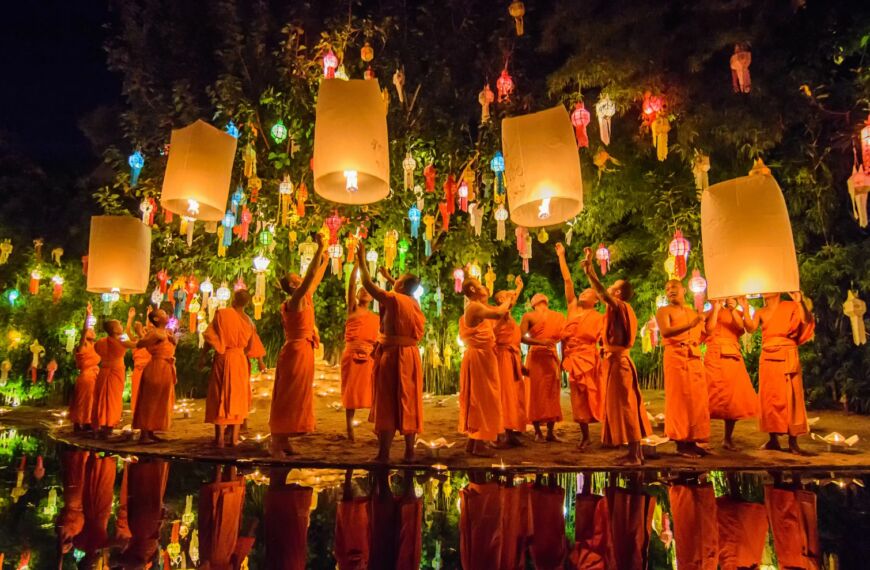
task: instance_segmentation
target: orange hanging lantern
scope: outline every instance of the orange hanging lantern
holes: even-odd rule
[[[515,24],[516,35],[520,36],[524,35],[524,23],[525,7],[523,1],[515,0],[509,5],[508,9],[510,16],[514,18]]]
[[[669,252],[675,259],[675,265],[674,272],[680,280],[687,274],[687,262],[690,250],[690,242],[683,237],[682,231],[679,229],[675,231],[673,240],[669,243]]]
[[[870,176],[870,116],[869,114],[865,125],[861,132],[862,161],[864,172]]]
[[[587,131],[587,126],[590,122],[591,118],[591,114],[586,110],[583,102],[577,102],[574,109],[571,114],[571,121],[574,127],[578,148],[585,148],[589,146],[589,141]]]
[[[739,43],[734,45],[734,52],[730,59],[730,66],[732,73],[732,87],[734,92],[748,94],[751,90],[751,81],[749,69],[752,59],[748,46],[744,44]]]
[[[664,109],[666,104],[664,96],[655,96],[648,91],[644,93],[642,105],[643,119],[644,125],[650,125],[657,117],[660,112]]]
[[[510,102],[510,98],[515,88],[514,81],[508,72],[507,67],[505,67],[496,82],[499,103]]]

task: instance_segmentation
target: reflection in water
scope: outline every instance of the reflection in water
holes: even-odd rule
[[[567,473],[543,474],[428,471],[379,472],[250,468],[115,457],[74,449],[56,450],[42,442],[37,449],[0,455],[0,552],[9,568],[207,568],[216,569],[391,568],[576,569],[697,568],[866,568],[869,497],[863,486],[868,475],[839,478],[773,473]],[[37,453],[45,457],[45,477],[35,465]]]

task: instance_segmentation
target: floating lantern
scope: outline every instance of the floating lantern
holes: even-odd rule
[[[598,100],[595,106],[596,114],[599,126],[599,133],[601,141],[605,145],[609,145],[611,134],[611,121],[616,112],[616,105],[607,94]]]
[[[286,127],[281,119],[278,119],[276,123],[271,127],[270,133],[274,141],[279,144],[283,143],[286,140],[288,132]]]
[[[606,275],[610,265],[610,253],[607,247],[602,243],[600,243],[595,253],[595,256],[598,261],[600,270],[602,276]]]
[[[780,188],[767,167],[758,159],[749,175],[710,186],[702,195],[701,208],[701,223],[704,263],[707,275],[708,297],[714,299],[800,290],[798,266],[787,208]]]
[[[456,268],[453,272],[454,284],[454,291],[457,293],[461,293],[462,289],[462,285],[465,278],[465,274],[464,270],[460,268]]]
[[[421,211],[416,205],[412,205],[408,211],[408,218],[410,222],[410,233],[411,237],[416,238],[418,237],[419,227],[421,219]]]
[[[61,276],[56,274],[51,279],[53,286],[53,302],[58,303],[62,297],[64,280]]]
[[[674,234],[673,240],[669,244],[669,254],[674,257],[674,269],[673,273],[677,275],[680,280],[686,275],[687,269],[686,265],[690,251],[690,242],[684,238],[681,230],[677,229]]]
[[[313,167],[315,191],[324,198],[335,202],[353,204],[367,204],[381,200],[389,194],[389,163],[386,112],[375,81],[350,80],[346,81],[322,81],[318,97],[315,126]]]
[[[847,299],[843,305],[844,314],[850,319],[853,340],[854,344],[858,346],[866,344],[867,340],[866,330],[863,318],[866,311],[866,303],[858,297],[856,293],[850,290],[847,294]]]
[[[38,269],[34,269],[30,274],[29,287],[29,293],[32,295],[37,295],[39,291],[40,282],[42,277],[41,273]]]
[[[734,52],[730,59],[730,66],[732,74],[732,85],[734,93],[749,93],[751,90],[751,79],[749,69],[751,62],[751,54],[747,45],[738,43],[734,47]]]
[[[483,124],[489,122],[491,117],[490,114],[490,105],[495,101],[495,96],[488,84],[485,84],[478,97],[478,101],[481,107],[481,123]]]
[[[504,119],[502,125],[502,146],[504,150],[505,175],[511,219],[517,226],[536,227],[559,224],[577,215],[583,207],[583,191],[579,160],[568,114],[563,106],[559,105],[550,109],[522,116]]]
[[[126,216],[93,216],[91,222],[88,258],[87,291],[98,293],[117,291],[125,295],[142,293],[146,291],[149,279],[151,248],[151,230],[137,218]]]
[[[140,174],[145,162],[144,157],[138,149],[128,157],[128,163],[131,169],[130,184],[131,188],[137,186],[139,177]]]
[[[502,71],[496,82],[499,103],[510,102],[510,98],[515,88],[514,82],[508,71],[506,66]]]
[[[586,127],[591,122],[591,115],[582,102],[577,102],[574,109],[571,114],[571,121],[574,127],[578,148],[584,148],[589,146],[589,141]]]
[[[323,68],[324,78],[329,79],[335,78],[335,73],[337,69],[338,65],[338,59],[334,53],[331,48],[327,52],[323,57]]]
[[[698,269],[693,269],[691,278],[688,283],[690,291],[693,293],[694,306],[696,311],[700,313],[704,311],[705,292],[707,288],[707,282]]]
[[[205,221],[221,221],[227,200],[237,140],[223,131],[217,129],[200,119],[189,126],[172,131],[171,143],[173,151],[168,159],[160,203],[167,211]]]

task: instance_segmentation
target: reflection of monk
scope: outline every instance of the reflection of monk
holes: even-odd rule
[[[548,486],[540,485],[542,476],[538,475],[538,480],[531,490],[531,508],[533,531],[530,547],[530,553],[536,569],[544,570],[562,568],[567,554],[567,547],[565,533],[564,506],[564,490],[556,484],[555,478],[551,473]]]
[[[610,529],[610,517],[606,497],[591,494],[591,473],[585,473],[582,493],[577,494],[575,498],[575,542],[571,557],[571,567],[580,570],[606,570],[614,566],[611,548]]]
[[[637,482],[632,481],[629,489],[613,486],[608,488],[606,493],[610,515],[610,531],[616,570],[629,570],[644,569],[648,567],[648,555],[651,525],[656,502],[655,498],[644,493]]]
[[[239,569],[246,555],[245,546],[249,547],[243,538],[239,538],[239,531],[245,499],[245,480],[237,476],[235,466],[222,466],[218,465],[214,482],[201,486],[199,493],[199,530],[200,552],[203,567],[214,569]]]
[[[816,497],[813,492],[796,488],[787,488],[778,484],[765,486],[765,502],[772,532],[777,559],[781,567],[787,569],[820,569],[820,547],[819,542]]]
[[[414,495],[413,476],[406,472],[404,483],[405,489],[402,496],[394,497],[390,489],[387,472],[382,472],[377,475],[376,489],[372,501],[371,519],[372,529],[372,538],[369,568],[394,568],[398,570],[416,570],[420,566],[422,547],[422,501]]]
[[[526,550],[532,531],[531,508],[530,500],[531,486],[527,484],[514,486],[509,477],[508,484],[501,489],[502,512],[501,529],[501,543],[502,551],[500,557],[501,564],[498,569],[511,570],[526,567]]]
[[[713,488],[710,484],[698,485],[675,484],[668,489],[673,525],[674,540],[676,545],[677,566],[682,570],[716,570],[718,565],[718,531],[716,513],[716,502]]]
[[[546,295],[537,292],[531,299],[532,311],[523,315],[520,326],[523,337],[522,342],[530,346],[525,363],[529,372],[529,385],[528,416],[534,427],[536,441],[544,441],[544,437],[541,430],[541,424],[546,423],[548,431],[546,441],[558,441],[554,432],[555,423],[562,420],[562,415],[560,399],[561,393],[561,370],[556,346],[560,342],[562,329],[566,318],[560,313],[549,309],[549,301]]]
[[[63,506],[57,518],[57,533],[59,552],[59,557],[71,550],[75,537],[82,531],[85,521],[83,499],[86,469],[89,452],[81,450],[72,449],[64,452],[62,456]]]
[[[764,547],[767,542],[768,522],[766,509],[764,504],[747,502],[740,499],[736,492],[738,486],[735,476],[728,482],[733,494],[722,496],[716,499],[716,506],[719,540],[719,565],[722,570],[737,570],[741,568],[755,568],[761,564]]]
[[[314,492],[312,488],[286,484],[287,469],[273,468],[270,473],[270,483],[266,493],[263,518],[265,527],[266,557],[266,567],[275,570],[302,570],[306,568],[308,550],[307,541],[309,518]]]
[[[485,474],[473,473],[469,476],[473,479],[460,493],[460,518],[459,525],[461,562],[463,568],[501,568],[502,538],[501,530],[502,518],[502,506],[499,485],[495,482],[486,482]]]
[[[159,539],[163,516],[163,498],[169,471],[168,461],[157,459],[130,464],[128,468],[127,503],[129,526],[131,537],[127,547],[122,556],[123,561],[135,568],[144,566],[151,562],[159,549]]]
[[[85,552],[85,566],[91,563],[99,557],[99,551],[108,545],[109,539],[107,527],[112,508],[114,486],[116,473],[116,458],[107,456],[101,458],[96,455],[90,455],[87,459],[82,499],[83,505],[84,524],[80,534],[74,538],[73,543],[76,548]]]
[[[346,474],[342,500],[337,504],[334,553],[337,564],[339,570],[363,570],[369,567],[369,557],[372,529],[370,523],[370,499],[366,497],[354,497],[352,480],[353,470],[348,470]]]

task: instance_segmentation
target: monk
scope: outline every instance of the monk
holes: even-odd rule
[[[678,455],[695,458],[709,454],[697,443],[708,441],[710,434],[710,416],[708,406],[707,386],[699,344],[702,331],[703,318],[685,304],[685,288],[680,280],[672,279],[665,284],[665,293],[669,304],[657,310],[656,321],[663,339],[664,351],[663,365],[665,389],[665,434],[676,442]]]
[[[92,567],[100,557],[100,551],[109,545],[108,524],[112,511],[113,495],[116,473],[116,457],[107,455],[102,457],[92,453],[87,460],[85,471],[84,487],[82,496],[84,524],[80,533],[73,540],[74,547],[85,552],[83,567]]]
[[[526,567],[526,551],[532,532],[531,506],[530,502],[531,484],[525,483],[515,486],[513,477],[508,476],[505,485],[501,488],[502,514],[503,512],[500,531],[502,539],[501,543],[502,547],[499,569],[513,570]]]
[[[134,348],[132,351],[133,363],[133,369],[131,375],[130,407],[131,412],[135,410],[142,374],[144,369],[151,360],[151,356],[146,348]],[[134,330],[127,329],[125,332],[131,340],[136,341],[145,336],[150,329],[150,325],[147,318],[151,311],[151,307],[149,304],[144,327],[137,321],[134,326]]]
[[[370,498],[355,496],[353,490],[353,470],[349,468],[346,472],[342,497],[337,506],[336,513],[334,553],[337,564],[339,570],[363,570],[369,567],[369,561],[372,530],[370,520]]]
[[[357,289],[358,264],[355,264],[350,274],[346,296],[347,316],[345,328],[345,346],[341,361],[341,390],[342,404],[345,408],[347,437],[349,441],[355,441],[353,421],[356,409],[370,409],[372,405],[374,360],[372,356],[379,332],[380,317],[369,309],[372,299],[371,294],[364,288]]]
[[[509,313],[513,305],[513,295],[496,308],[486,304],[490,294],[487,288],[475,278],[466,278],[462,286],[462,291],[467,300],[465,311],[459,322],[459,335],[465,346],[460,371],[459,402],[459,432],[468,435],[467,452],[479,456],[492,456],[484,448],[485,442],[495,442],[504,429],[501,405],[501,389],[495,347],[495,339],[491,321],[500,319]],[[517,278],[520,289],[521,279]]]
[[[819,541],[816,495],[811,491],[802,489],[798,478],[790,485],[783,484],[781,474],[774,474],[774,485],[765,485],[764,500],[771,528],[777,560],[781,568],[814,570],[821,567],[821,551]]]
[[[239,536],[245,497],[245,479],[238,477],[236,466],[218,464],[215,468],[215,477],[213,482],[202,486],[199,491],[198,512],[199,537],[201,563],[203,567],[221,569],[233,569],[240,568],[244,559],[239,550]]]
[[[561,337],[563,353],[562,368],[569,376],[570,397],[574,420],[579,424],[581,431],[581,441],[577,447],[582,451],[590,445],[589,424],[599,422],[603,415],[603,390],[600,371],[599,346],[604,316],[594,310],[599,298],[593,289],[586,289],[579,296],[575,295],[573,280],[565,258],[565,251],[562,243],[557,243],[556,251],[564,284],[565,294],[568,305],[568,320],[562,331]]]
[[[281,287],[289,297],[282,303],[280,311],[285,335],[285,342],[279,354],[270,411],[271,455],[278,458],[295,453],[289,441],[290,435],[299,435],[312,432],[315,428],[313,393],[314,367],[314,349],[319,345],[319,338],[315,330],[313,294],[322,279],[328,265],[322,236],[315,234],[317,250],[302,280],[295,273],[281,279]]]
[[[608,510],[610,514],[610,534],[613,547],[614,563],[612,567],[617,570],[627,570],[644,569],[649,567],[649,552],[651,527],[656,505],[656,498],[644,493],[638,473],[631,473],[629,477],[628,486],[624,488],[616,486],[615,478],[611,478],[611,483],[606,492]]]
[[[140,443],[162,441],[162,438],[156,436],[155,431],[169,431],[171,423],[171,418],[175,402],[175,388],[176,380],[175,358],[176,340],[174,335],[166,328],[169,317],[161,308],[149,313],[148,319],[153,329],[137,342],[137,347],[148,349],[151,359],[143,372],[138,399],[133,418],[133,429],[141,429]]]
[[[80,340],[75,353],[76,366],[79,371],[76,381],[72,400],[70,404],[68,416],[74,427],[74,431],[79,432],[90,428],[93,415],[95,383],[100,371],[99,364],[101,359],[94,349],[95,332],[89,326],[88,322],[92,314],[92,306],[88,303],[85,320],[82,328]]]
[[[150,459],[137,462],[129,465],[128,470],[129,474],[127,503],[129,523],[131,537],[126,549],[121,556],[123,567],[144,568],[153,560],[159,549],[160,531],[164,516],[163,500],[169,473],[169,463],[162,459]],[[142,378],[147,378],[147,372]]]
[[[535,440],[539,442],[545,441],[541,428],[542,422],[547,424],[546,442],[558,441],[554,431],[555,423],[562,420],[562,415],[560,399],[561,393],[561,371],[556,346],[559,342],[565,319],[563,315],[549,309],[549,301],[546,295],[538,293],[531,297],[532,311],[523,315],[520,325],[522,342],[530,346],[526,360],[528,370],[530,391],[528,406],[528,414],[535,431]]]
[[[628,281],[620,279],[608,288],[604,287],[598,277],[593,264],[593,256],[591,248],[584,248],[583,268],[591,286],[606,305],[602,337],[604,353],[601,371],[603,381],[606,385],[604,419],[602,430],[602,443],[606,446],[628,445],[628,454],[616,461],[619,465],[642,465],[643,459],[640,441],[652,433],[643,403],[637,372],[629,352],[637,336],[637,321],[633,310],[629,303],[634,291]]]
[[[90,452],[73,448],[64,452],[61,459],[63,490],[63,506],[58,516],[56,523],[58,546],[58,558],[61,563],[64,555],[72,550],[74,540],[82,532],[85,522],[83,498],[86,468]]]
[[[501,559],[503,549],[501,529],[503,517],[499,484],[494,481],[487,482],[485,472],[473,471],[469,473],[469,483],[460,492],[460,513],[459,522],[460,556],[462,568],[504,568]]]
[[[505,432],[502,438],[509,446],[523,446],[520,435],[525,432],[528,423],[526,407],[526,398],[527,380],[522,370],[521,350],[520,346],[522,337],[519,326],[509,313],[494,322],[493,329],[495,340],[495,352],[500,381],[502,416]],[[519,296],[519,289],[512,291],[499,291],[495,296],[496,303],[500,305],[512,299],[515,304]]]
[[[374,422],[379,444],[379,451],[375,461],[388,462],[392,442],[397,430],[405,439],[404,461],[409,462],[413,461],[416,434],[423,432],[423,412],[422,393],[423,389],[422,362],[417,345],[424,335],[425,318],[413,294],[420,284],[420,279],[411,274],[404,274],[397,279],[391,292],[383,290],[372,281],[365,258],[365,247],[361,243],[357,249],[357,263],[360,269],[362,285],[381,306],[382,333],[379,339],[379,349],[375,356],[373,405],[370,420]]]
[[[764,504],[749,502],[740,498],[738,475],[732,472],[727,474],[729,493],[716,499],[716,515],[718,524],[719,546],[719,565],[722,570],[738,570],[744,568],[758,568],[761,564],[764,548],[767,542],[768,522],[767,513]]]
[[[739,450],[733,441],[733,431],[738,420],[757,416],[758,400],[745,366],[738,339],[746,331],[744,318],[749,318],[748,314],[737,309],[737,301],[733,298],[713,301],[713,308],[706,314],[705,335],[704,341],[707,347],[704,362],[709,401],[710,419],[723,419],[725,427],[723,448],[732,451]]]
[[[581,492],[575,496],[575,544],[570,556],[572,568],[579,570],[606,570],[614,567],[610,534],[610,517],[606,497],[592,494],[592,472],[584,472],[583,477],[583,486]]]
[[[399,570],[417,570],[420,566],[422,551],[422,524],[423,504],[421,499],[417,497],[414,491],[413,473],[406,470],[401,484],[402,490],[400,496],[394,496],[390,487],[388,471],[382,470],[376,473],[371,512],[372,538],[369,568],[387,568]]]
[[[684,475],[678,482],[670,487],[668,491],[672,517],[674,528],[673,532],[676,545],[677,566],[681,569],[690,570],[717,570],[719,553],[715,494],[712,485],[688,480]]]
[[[94,349],[101,359],[100,364],[100,370],[95,381],[94,394],[94,403],[92,413],[91,423],[97,437],[101,439],[107,439],[111,434],[115,426],[120,422],[123,404],[123,393],[126,376],[124,357],[127,350],[137,347],[135,343],[122,339],[124,328],[119,321],[113,319],[103,322],[103,328],[107,335],[94,343]],[[126,328],[130,328],[132,321],[135,316],[135,310],[132,306],[128,312],[128,323]]]
[[[257,359],[260,371],[265,369],[265,350],[253,323],[245,311],[251,301],[251,295],[245,288],[234,292],[231,307],[217,310],[213,319],[204,333],[206,345],[203,350],[203,358],[211,346],[215,353],[209,377],[205,414],[205,422],[214,424],[214,442],[216,447],[221,448],[226,444],[225,432],[229,432],[231,448],[238,444],[240,427],[247,417],[249,412],[251,358]]]
[[[801,455],[812,455],[799,447],[798,436],[808,433],[807,420],[798,347],[811,339],[814,332],[815,324],[800,292],[791,292],[789,301],[782,301],[779,293],[763,295],[765,306],[745,322],[747,331],[754,332],[760,325],[762,333],[762,351],[759,368],[760,431],[769,433],[769,440],[762,448],[769,450],[780,450],[779,435],[787,434],[790,453]],[[744,301],[744,314],[749,315],[748,306]]]
[[[565,533],[564,507],[565,491],[557,483],[554,474],[550,474],[548,484],[543,485],[543,475],[539,474],[534,485],[531,490],[530,500],[533,532],[530,547],[530,553],[535,568],[543,570],[554,570],[564,568],[564,563],[567,556],[567,543]]]
[[[295,484],[287,485],[286,480],[288,469],[280,468],[272,468],[270,472],[270,482],[264,498],[263,518],[265,527],[266,557],[266,568],[272,570],[305,570],[307,561],[308,547],[307,539],[311,507],[314,496],[314,489]],[[320,258],[315,256],[315,262]]]

